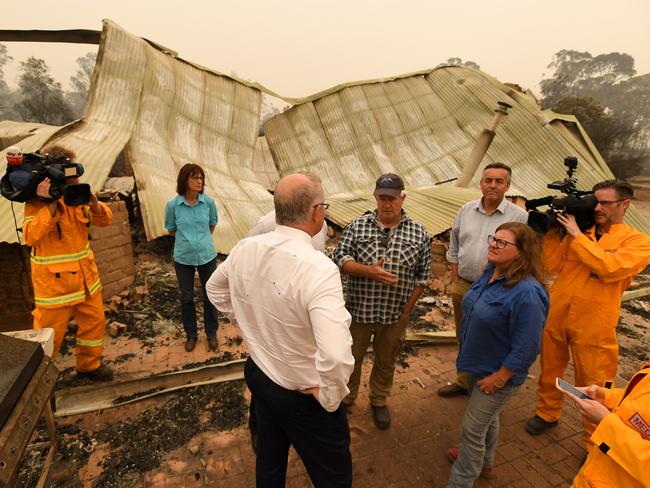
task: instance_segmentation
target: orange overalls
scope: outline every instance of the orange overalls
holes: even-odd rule
[[[633,488],[650,487],[650,364],[646,364],[641,370],[634,375],[625,388],[606,389],[604,405],[612,411],[596,427],[591,437],[595,447],[589,455],[573,482],[572,487],[579,488],[597,487],[610,488]]]
[[[103,203],[99,203],[104,212],[100,214],[92,213],[88,205],[66,206],[61,199],[53,216],[45,203],[35,200],[26,203],[23,230],[26,245],[31,246],[31,274],[36,308],[32,313],[34,318],[33,329],[52,327],[55,333],[54,356],[58,353],[64,338],[69,318],[73,315],[77,322],[76,370],[84,372],[93,371],[101,365],[100,359],[104,342],[105,320],[99,275],[88,239],[90,223],[100,226],[108,225],[112,218],[112,211]]]
[[[549,274],[557,276],[550,289],[550,307],[546,324],[544,329],[540,356],[541,370],[537,391],[539,397],[536,407],[536,415],[549,422],[556,421],[560,418],[562,410],[562,394],[555,388],[555,377],[563,377],[569,358],[569,349],[573,358],[575,382],[576,386],[604,385],[606,381],[613,381],[617,370],[618,348],[616,333],[622,293],[629,285],[633,276],[644,269],[650,257],[650,236],[635,230],[625,224],[615,224],[596,242],[594,227],[575,238],[568,236],[561,241],[556,233],[551,232],[545,235],[542,242],[542,256],[545,268]],[[583,419],[587,448],[592,444],[589,438],[594,428],[593,424]]]

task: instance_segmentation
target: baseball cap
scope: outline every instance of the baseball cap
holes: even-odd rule
[[[402,192],[405,189],[403,181],[400,176],[392,173],[388,173],[380,176],[376,181],[374,195],[384,195],[396,197],[400,197]]]

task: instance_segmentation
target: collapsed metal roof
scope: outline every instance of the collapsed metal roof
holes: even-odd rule
[[[458,208],[479,194],[455,187],[453,179],[458,176],[482,130],[489,126],[498,101],[504,101],[513,107],[499,129],[470,186],[477,189],[482,167],[491,162],[503,161],[514,169],[510,194],[534,198],[552,194],[545,185],[565,177],[564,156],[576,155],[581,163],[577,173],[580,188],[589,189],[597,182],[614,177],[575,117],[540,110],[533,95],[501,83],[483,72],[469,68],[448,66],[388,79],[345,84],[303,100],[297,105],[268,121],[263,129],[281,175],[301,170],[313,171],[321,177],[331,205],[328,216],[343,226],[358,214],[376,207],[372,195],[375,179],[384,172],[395,172],[403,177],[409,191],[405,206],[434,235],[450,228]],[[636,210],[630,209],[627,218],[630,224],[647,232],[648,226]]]
[[[403,176],[408,186],[406,208],[433,236],[449,228],[459,207],[481,194],[475,189],[457,188],[452,180],[457,177],[482,130],[488,126],[498,100],[513,105],[471,183],[477,189],[482,165],[503,160],[515,169],[510,193],[532,198],[549,194],[545,184],[564,178],[563,158],[569,154],[579,157],[579,186],[584,189],[613,176],[575,117],[540,110],[533,96],[501,83],[483,72],[463,67],[444,67],[385,79],[343,84],[303,99],[284,98],[258,84],[237,79],[178,58],[175,52],[129,33],[105,19],[87,105],[82,119],[60,128],[27,124],[19,130],[34,130],[33,134],[19,142],[23,151],[33,151],[52,141],[73,149],[87,168],[83,179],[99,190],[121,151],[134,169],[146,235],[150,239],[166,234],[163,224],[163,206],[175,193],[175,181],[179,168],[188,161],[200,164],[206,171],[206,192],[217,200],[220,221],[214,235],[218,251],[227,253],[259,217],[272,208],[270,189],[281,175],[307,169],[321,176],[330,206],[327,217],[342,226],[373,206],[372,187],[377,176],[390,170]],[[262,91],[297,105],[264,124],[266,138],[258,138]],[[8,200],[0,199],[0,241],[17,242]],[[633,208],[627,215],[628,223],[647,232],[649,226]],[[15,139],[14,128],[0,125],[0,139],[4,132]],[[22,205],[14,205],[19,226],[22,219]]]

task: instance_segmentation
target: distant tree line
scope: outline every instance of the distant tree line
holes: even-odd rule
[[[437,65],[437,67],[448,66],[462,66],[471,68],[479,70],[480,66],[475,62],[470,60],[464,61],[458,57],[449,57],[446,62],[441,63]]]
[[[628,54],[615,52],[593,56],[589,53],[570,50],[563,50],[556,53],[548,67],[553,70],[552,75],[540,82],[542,106],[563,114],[574,114],[578,119],[615,174],[620,177],[629,177],[642,173],[648,167],[650,130],[650,74],[637,75],[633,57]]]
[[[28,121],[52,125],[64,125],[82,116],[96,59],[96,53],[90,52],[77,59],[78,70],[70,79],[73,89],[65,92],[60,83],[51,76],[48,67],[43,59],[31,57],[20,63],[20,72],[17,90],[11,90],[4,79],[4,68],[8,62],[12,60],[5,45],[0,44],[0,120]]]

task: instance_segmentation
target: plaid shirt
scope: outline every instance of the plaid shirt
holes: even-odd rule
[[[346,306],[354,321],[364,323],[392,324],[397,321],[415,286],[427,286],[430,278],[431,256],[431,240],[422,225],[410,219],[402,209],[402,221],[387,234],[379,225],[376,210],[355,219],[346,227],[332,256],[333,261],[341,268],[346,261],[353,260],[361,264],[369,265],[384,257],[384,269],[398,276],[398,283],[393,287],[362,276],[348,276]]]

